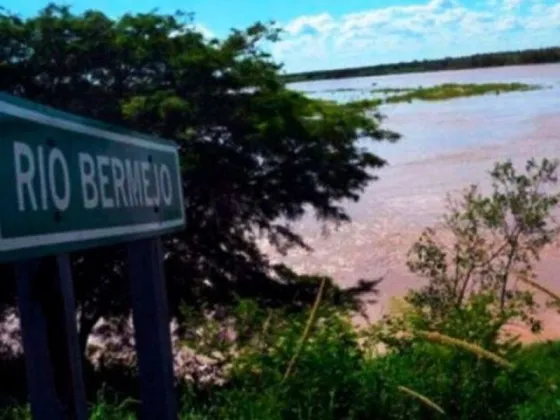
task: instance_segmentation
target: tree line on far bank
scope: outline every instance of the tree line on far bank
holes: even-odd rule
[[[283,75],[284,82],[289,83],[305,81],[358,77],[377,76],[401,73],[407,73],[452,70],[479,68],[509,66],[531,64],[540,64],[560,62],[560,47],[549,47],[551,48],[532,49],[515,51],[488,53],[457,57],[446,57],[441,59],[425,60],[416,60],[409,62],[403,62],[371,66],[302,72]]]

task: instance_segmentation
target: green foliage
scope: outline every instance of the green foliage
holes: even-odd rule
[[[130,400],[125,400],[119,403],[111,401],[107,401],[106,393],[100,391],[98,394],[96,403],[91,408],[89,414],[89,420],[133,420],[135,417],[132,411],[133,405],[137,405],[137,402]]]
[[[31,410],[29,405],[24,406],[15,406],[8,408],[2,412],[0,412],[0,420],[31,420]]]
[[[379,99],[363,99],[361,100],[352,101],[350,102],[345,104],[346,107],[350,109],[364,110],[365,111],[377,108],[377,107],[383,103],[383,100]]]
[[[323,308],[318,311],[315,326],[300,353],[295,366],[290,375],[283,381],[284,374],[297,348],[307,323],[307,316],[295,315],[280,315],[271,323],[266,339],[267,345],[265,349],[257,347],[252,351],[246,351],[233,367],[230,385],[249,395],[254,395],[269,389],[276,401],[279,418],[339,418],[347,412],[352,403],[352,391],[356,386],[361,363],[361,352],[357,345],[357,336],[347,318],[329,308]]]
[[[555,367],[560,361],[560,342],[547,342],[534,344],[525,348],[519,355],[516,362],[527,369],[537,373],[542,379],[538,385],[533,390],[530,400],[520,405],[517,409],[518,418],[525,420],[551,420],[559,417],[560,409],[560,372]]]
[[[449,83],[429,87],[407,88],[377,88],[372,90],[372,93],[385,95],[381,98],[355,100],[344,104],[347,109],[367,111],[374,109],[383,104],[390,104],[406,102],[410,103],[415,100],[428,101],[439,101],[462,97],[478,96],[492,93],[497,95],[508,92],[528,91],[542,88],[537,85],[531,85],[520,83],[497,83],[475,84],[461,84]]]
[[[211,360],[219,367],[229,366],[233,363],[239,363],[239,356],[269,348],[278,337],[268,332],[279,328],[283,332],[289,322],[299,322],[300,316],[305,316],[308,306],[303,303],[286,307],[264,307],[254,300],[250,299],[240,299],[231,311],[214,310],[201,313],[191,306],[183,304],[181,307],[183,326],[188,333],[184,335],[182,342],[188,349]],[[363,290],[369,286],[361,283],[343,293],[334,285],[332,279],[327,277],[301,276],[300,293],[318,293],[314,304],[311,311],[321,303],[342,310],[346,313],[355,313],[358,308],[350,297],[361,295]],[[308,330],[312,330],[315,321],[311,318],[308,322]],[[295,343],[291,354],[296,354],[299,343]],[[316,283],[321,283],[317,292],[315,287]]]
[[[347,314],[328,305],[321,305],[316,312],[317,318],[292,374],[283,382],[283,375],[307,324],[309,313],[289,313],[279,309],[270,317],[269,328],[259,333],[260,339],[245,347],[234,363],[227,383],[201,393],[192,388],[183,387],[180,419],[190,420],[266,420],[270,419],[287,420],[337,419],[360,420],[378,419],[389,420],[475,419],[479,420],[504,419],[555,419],[560,415],[557,370],[551,368],[560,360],[559,343],[527,347],[510,358],[515,367],[507,369],[475,354],[458,348],[417,338],[397,346],[391,346],[382,354],[371,352],[370,344],[352,325]],[[124,419],[135,418],[133,405],[112,403],[101,393],[96,404],[92,405],[91,418]],[[29,419],[25,408],[5,412],[5,419]],[[263,315],[249,309],[259,319]],[[445,414],[434,408],[435,403]]]
[[[92,9],[76,15],[68,7],[49,5],[35,16],[23,18],[4,12],[0,15],[0,89],[46,105],[175,140],[180,147],[188,224],[184,231],[165,240],[167,277],[171,314],[179,318],[182,301],[203,311],[234,304],[240,298],[253,298],[263,305],[281,305],[313,298],[317,285],[311,293],[299,293],[300,278],[285,267],[273,266],[256,244],[262,236],[282,251],[305,243],[292,229],[290,223],[309,211],[325,222],[344,222],[350,218],[340,203],[356,199],[373,178],[372,171],[386,162],[358,144],[358,140],[394,140],[396,135],[381,128],[379,115],[308,98],[287,89],[279,77],[280,66],[261,47],[276,40],[279,32],[271,25],[258,23],[244,30],[233,30],[224,40],[208,40],[195,30],[189,14],[128,14],[114,19]],[[80,317],[81,342],[84,347],[90,330],[100,317],[116,317],[128,314],[128,298],[123,249],[117,247],[84,252],[74,256],[75,291]],[[13,298],[13,290],[2,293],[3,299]],[[373,282],[361,291],[372,291]]]
[[[292,374],[283,382],[283,375],[309,320],[306,314],[288,314],[282,311],[270,312],[259,339],[246,346],[234,363],[229,381],[224,387],[214,391],[210,402],[200,409],[211,418],[238,419],[371,419],[435,419],[442,418],[465,419],[518,419],[559,416],[560,409],[554,405],[559,397],[550,369],[558,357],[553,349],[522,348],[514,342],[507,346],[497,342],[497,337],[488,338],[487,345],[504,353],[514,366],[507,368],[465,349],[416,337],[404,340],[393,333],[393,344],[375,328],[362,334],[356,331],[345,313],[324,305],[318,309],[316,322]],[[474,300],[464,311],[450,313],[448,327],[454,326],[460,336],[472,330],[486,331],[478,325],[489,319],[486,302]],[[372,350],[380,340],[389,345],[383,354]],[[422,325],[413,311],[410,315],[417,327]],[[263,319],[264,314],[251,310],[257,319]]]
[[[442,230],[427,229],[411,250],[409,264],[411,271],[428,279],[428,285],[408,295],[409,304],[428,314],[424,317],[429,327],[441,331],[453,331],[455,336],[466,327],[474,330],[493,341],[502,327],[510,321],[521,320],[530,325],[535,332],[540,329],[540,321],[534,317],[537,306],[532,293],[517,287],[517,282],[526,280],[535,281],[534,266],[542,249],[556,239],[558,229],[550,214],[558,202],[560,195],[551,191],[550,186],[556,183],[557,163],[546,159],[539,163],[533,160],[528,161],[524,173],[519,173],[510,161],[496,165],[490,174],[492,179],[491,193],[484,195],[476,185],[466,190],[460,200],[450,200],[449,213],[445,218]],[[459,325],[449,325],[449,313],[467,314],[475,311],[474,325],[462,318]],[[458,337],[468,339],[476,338],[465,331],[467,335]]]
[[[384,102],[389,103],[410,102],[414,100],[435,101],[446,100],[461,97],[465,97],[483,95],[491,93],[498,94],[507,92],[526,91],[538,89],[540,87],[519,83],[497,83],[475,84],[460,84],[450,83],[431,87],[411,89],[407,92],[387,97]]]

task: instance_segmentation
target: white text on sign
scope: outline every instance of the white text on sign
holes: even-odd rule
[[[104,155],[97,155],[81,152],[77,156],[80,180],[79,192],[83,208],[87,210],[100,208],[105,209],[139,207],[172,206],[175,197],[169,167],[163,163],[126,159]],[[13,148],[18,206],[19,212],[55,209],[63,212],[70,206],[73,194],[68,161],[61,150],[55,147],[31,146],[22,142],[14,142]]]

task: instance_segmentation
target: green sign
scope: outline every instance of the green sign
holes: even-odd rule
[[[177,146],[173,143],[58,111],[0,93],[0,262],[10,261],[155,236],[179,229],[184,225],[183,192]]]

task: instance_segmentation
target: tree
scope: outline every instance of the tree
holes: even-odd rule
[[[206,39],[193,28],[189,14],[128,14],[114,20],[95,10],[74,15],[68,7],[50,5],[34,17],[24,19],[6,12],[0,18],[0,90],[63,110],[175,140],[180,146],[187,225],[183,231],[165,239],[167,280],[171,312],[177,318],[182,301],[200,308],[230,304],[240,297],[251,297],[266,305],[303,304],[312,300],[317,288],[299,287],[299,278],[286,267],[273,266],[257,246],[257,238],[265,236],[282,251],[294,246],[306,246],[289,224],[311,209],[324,223],[348,221],[348,216],[341,203],[346,200],[358,200],[360,191],[374,178],[372,171],[386,162],[358,145],[358,139],[395,140],[398,136],[381,128],[381,116],[313,99],[287,89],[279,77],[280,67],[262,47],[277,40],[280,33],[272,24],[256,24],[244,30],[233,30],[224,40]],[[128,314],[127,284],[122,246],[77,253],[73,258],[82,347],[98,318]],[[364,282],[350,291],[331,294],[339,301],[372,289],[376,282]]]
[[[409,264],[411,271],[427,279],[427,285],[409,294],[407,301],[414,307],[425,311],[426,328],[457,334],[465,333],[465,338],[476,340],[483,338],[495,340],[502,327],[510,321],[520,320],[530,325],[533,331],[537,331],[542,327],[534,314],[538,308],[531,289],[519,285],[535,283],[534,267],[543,248],[557,239],[558,227],[551,213],[559,203],[560,195],[551,188],[557,181],[557,163],[544,158],[542,162],[528,161],[523,172],[518,171],[510,160],[496,165],[490,174],[492,181],[491,194],[482,194],[478,186],[472,186],[466,190],[459,200],[451,200],[442,230],[427,229],[411,249]]]
[[[426,280],[424,286],[410,292],[400,304],[393,307],[394,311],[368,332],[371,345],[382,343],[387,347],[389,372],[385,376],[400,372],[402,382],[416,391],[435,399],[449,418],[513,418],[516,410],[546,412],[553,405],[547,405],[557,394],[546,385],[546,380],[535,371],[520,363],[522,346],[517,337],[503,332],[508,323],[523,321],[535,331],[542,328],[536,314],[538,307],[531,289],[536,283],[534,265],[544,247],[557,239],[558,226],[552,216],[560,198],[556,185],[558,163],[544,159],[540,162],[529,160],[522,171],[510,161],[496,164],[490,173],[491,183],[489,191],[477,186],[468,187],[457,199],[450,199],[448,212],[439,226],[426,229],[411,249],[408,262],[410,270]],[[533,402],[522,406],[517,405],[524,400]],[[541,407],[531,406],[535,400]],[[553,293],[541,288],[551,297]]]

